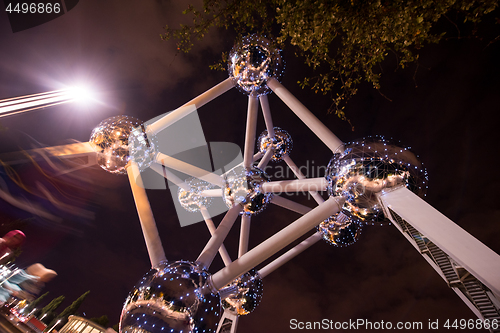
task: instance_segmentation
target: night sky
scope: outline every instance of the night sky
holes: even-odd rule
[[[232,33],[214,30],[187,55],[177,54],[174,43],[159,40],[163,25],[175,26],[186,20],[180,13],[188,4],[171,1],[144,1],[128,2],[114,1],[83,1],[65,15],[32,29],[13,33],[4,11],[0,15],[0,99],[54,90],[78,82],[85,82],[96,90],[99,102],[85,105],[63,105],[0,119],[0,153],[88,140],[92,129],[102,120],[118,114],[130,115],[145,121],[176,108],[225,79],[228,73],[209,71],[208,65],[215,63],[222,52],[230,49],[235,41]],[[294,56],[293,50],[283,50],[287,66],[282,83],[342,140],[346,142],[366,136],[380,134],[400,140],[420,156],[429,172],[428,202],[496,252],[500,254],[500,212],[497,195],[499,180],[497,148],[500,104],[500,43],[487,44],[500,33],[499,25],[485,24],[482,28],[483,40],[450,38],[437,45],[430,45],[421,50],[419,65],[396,70],[396,59],[390,55],[383,64],[382,91],[391,101],[367,85],[362,85],[357,96],[349,102],[346,110],[355,130],[346,122],[326,113],[330,103],[328,98],[300,88],[296,83],[309,71]],[[475,319],[474,315],[399,232],[394,226],[378,227],[365,227],[359,241],[348,248],[339,248],[320,242],[264,279],[264,298],[254,313],[241,318],[238,332],[289,332],[289,320],[316,321],[326,318],[336,321],[363,319],[374,321],[421,321],[426,326],[429,320]],[[60,219],[54,220],[35,217],[0,200],[0,223],[29,217],[21,228],[28,237],[17,263],[22,268],[38,261],[59,274],[44,290],[50,292],[47,301],[62,294],[67,298],[60,311],[87,290],[92,291],[79,310],[89,317],[108,315],[111,325],[117,323],[123,302],[131,288],[149,268],[149,262],[127,177],[107,173],[97,166],[60,176],[45,163],[41,163],[45,175],[30,163],[14,168],[25,183],[35,188],[38,180],[55,191],[54,183],[63,191],[57,197],[75,209],[70,212],[58,210],[47,201],[36,199],[10,183],[13,195],[37,202]],[[209,238],[209,234],[203,222],[180,228],[169,190],[147,190],[168,260],[195,260]],[[234,142],[243,150],[247,97],[234,89],[197,110],[208,142]],[[331,153],[275,95],[269,96],[274,125],[286,129],[295,141],[291,157],[297,165],[309,165],[312,173],[328,163]],[[300,216],[273,205],[252,220],[250,247],[255,246]],[[239,225],[237,220],[225,244],[234,260],[237,254]],[[457,36],[454,26],[442,21],[441,26],[451,38]],[[223,266],[218,256],[209,270],[213,273]],[[257,135],[265,129],[263,118],[259,115]],[[289,198],[311,206],[304,196]],[[223,215],[213,218],[217,224]]]

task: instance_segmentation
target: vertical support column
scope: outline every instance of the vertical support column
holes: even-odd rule
[[[244,158],[243,165],[246,169],[250,168],[253,162],[254,149],[255,143],[257,118],[258,108],[258,102],[257,97],[249,96],[248,107],[247,119],[245,141],[244,154]]]
[[[263,95],[259,97],[259,98],[265,122],[269,137],[271,138],[275,136],[274,128],[270,110],[268,99],[267,95]]]
[[[166,259],[155,221],[142,180],[138,166],[135,162],[130,162],[126,168],[129,180],[141,225],[142,231],[144,236],[152,267],[156,266],[160,262],[166,260]]]
[[[224,311],[219,322],[216,333],[236,333],[237,326],[239,317],[236,315],[227,310],[224,310]]]
[[[248,251],[249,237],[251,220],[251,216],[249,215],[243,215],[241,219],[241,226],[240,235],[239,248],[238,257],[240,257]]]

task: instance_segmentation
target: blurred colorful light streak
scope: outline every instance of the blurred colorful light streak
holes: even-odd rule
[[[31,111],[70,102],[79,101],[90,99],[91,95],[88,89],[77,87],[73,87],[71,88],[61,89],[48,92],[34,94],[4,99],[0,101],[0,118],[7,116]]]

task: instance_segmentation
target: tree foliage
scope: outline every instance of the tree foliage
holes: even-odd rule
[[[40,316],[42,316],[47,313],[51,311],[53,311],[57,309],[64,300],[66,296],[62,295],[54,299],[42,309],[40,313]]]
[[[91,291],[88,291],[83,294],[70,305],[66,308],[56,317],[51,321],[47,327],[49,328],[56,324],[57,321],[60,320],[65,323],[70,315],[72,315],[76,313],[78,309],[85,299],[90,292]]]
[[[50,293],[48,292],[47,292],[40,296],[29,304],[24,311],[24,313],[30,313],[45,297]]]
[[[96,317],[89,319],[89,320],[103,327],[107,327],[109,323],[109,319],[107,315],[104,315],[100,317]]]
[[[498,0],[340,0],[256,0],[250,1],[228,0],[203,0],[203,8],[199,9],[191,5],[182,13],[192,16],[193,23],[174,28],[166,25],[166,32],[161,36],[165,41],[173,37],[177,42],[178,51],[189,52],[195,40],[204,38],[209,30],[215,27],[235,30],[239,36],[254,32],[274,38],[280,47],[293,47],[295,51],[312,70],[311,75],[298,82],[303,88],[308,86],[316,93],[329,94],[332,100],[329,112],[335,112],[340,118],[345,119],[344,107],[346,101],[356,93],[360,83],[367,82],[379,91],[381,74],[379,67],[383,60],[391,53],[397,57],[399,67],[403,68],[418,59],[418,50],[426,44],[439,42],[445,34],[435,30],[436,22],[441,19],[449,20],[453,24],[457,21],[476,23],[480,22],[483,16],[493,11],[498,5]]]
[[[42,320],[45,324],[51,321],[55,316],[54,312],[61,304],[64,300],[65,296],[62,295],[54,299],[42,309],[39,315],[41,322]]]

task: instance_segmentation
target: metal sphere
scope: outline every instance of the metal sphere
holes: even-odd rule
[[[398,186],[405,186],[421,197],[425,196],[427,185],[427,172],[416,155],[407,148],[403,148],[382,137],[373,137],[347,144],[344,152],[334,154],[327,168],[328,193],[332,196],[343,196],[347,199],[342,211],[355,221],[360,221],[370,224],[385,224],[385,217],[376,195],[380,191]]]
[[[239,214],[252,215],[262,212],[270,201],[272,197],[272,193],[267,193],[262,191],[261,186],[262,183],[270,181],[270,177],[263,171],[255,166],[247,170],[243,167],[239,166],[227,172],[224,177],[225,182],[225,186],[223,189],[223,199],[227,207],[230,208],[238,204],[242,204],[243,208],[242,212]]]
[[[270,138],[267,130],[263,131],[259,137],[257,141],[258,148],[260,152],[264,154],[268,149],[272,148],[274,149],[274,153],[271,159],[276,162],[282,160],[285,155],[289,155],[291,151],[292,147],[292,140],[290,134],[286,131],[278,127],[274,127],[275,137]]]
[[[269,93],[271,91],[266,83],[269,78],[273,77],[279,80],[282,76],[284,66],[282,58],[280,54],[280,50],[273,46],[268,40],[257,35],[251,35],[246,37],[240,42],[233,47],[229,55],[228,68],[229,74],[234,80],[238,89],[247,95],[258,96]]]
[[[261,278],[254,268],[250,271],[245,273],[233,281],[229,286],[236,286],[238,291],[234,294],[222,300],[222,304],[223,308],[228,310],[237,315],[246,315],[254,311],[261,301],[263,292],[263,283]]]
[[[101,122],[98,126],[93,129],[89,140],[97,154],[97,163],[105,170],[111,173],[120,174],[126,174],[125,167],[132,158],[138,163],[140,169],[143,170],[148,167],[154,158],[157,146],[154,140],[149,140],[145,133],[140,120],[133,117],[123,115],[109,118]]]
[[[333,215],[324,221],[319,224],[318,229],[321,233],[325,241],[332,245],[340,247],[348,246],[354,244],[359,238],[361,232],[362,226],[358,223],[355,222],[343,213],[341,212]]]
[[[190,333],[215,332],[217,327],[220,315],[220,296],[209,292],[206,284],[209,274],[194,263],[183,261],[170,262],[163,262],[150,270],[137,284],[128,295],[121,313],[120,324],[120,333],[156,333],[175,332]]]
[[[186,183],[191,189],[187,191],[179,187],[178,192],[178,199],[182,207],[187,210],[191,212],[195,212],[199,211],[201,206],[208,207],[212,202],[213,198],[202,195],[202,191],[212,189],[216,187],[213,184],[196,178],[192,178],[186,181]]]
[[[158,153],[158,144],[156,136],[146,133],[145,127],[141,123],[141,126],[134,128],[131,133],[129,137],[129,154],[132,159],[138,166],[141,172],[149,167],[154,161]]]

